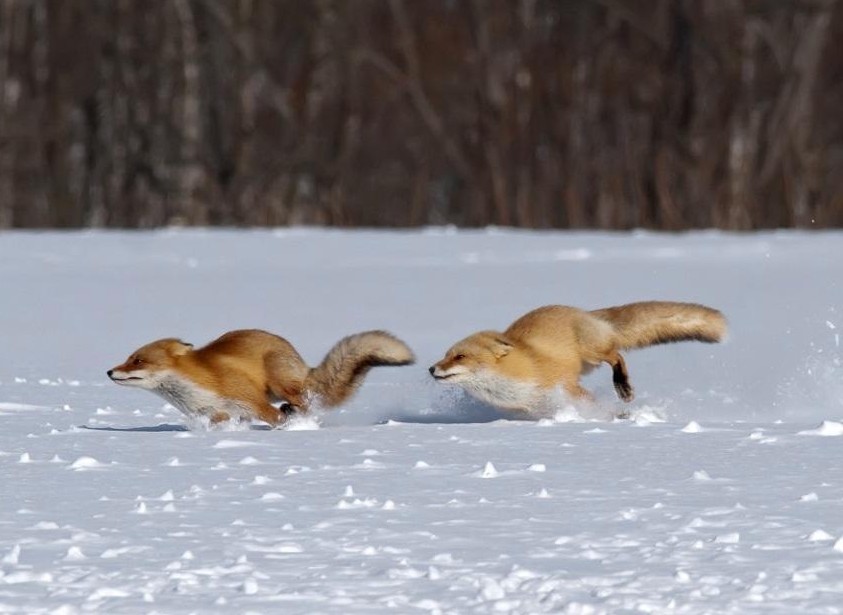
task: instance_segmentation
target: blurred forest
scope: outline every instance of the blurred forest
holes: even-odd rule
[[[843,1],[829,0],[0,0],[0,227],[152,227],[164,225],[268,225],[407,226],[439,224],[618,229],[843,227]]]

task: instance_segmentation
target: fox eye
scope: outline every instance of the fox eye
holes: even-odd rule
[[[143,363],[143,360],[140,358],[135,358],[132,362],[133,365],[139,365]]]
[[[458,354],[453,357],[453,360],[457,361],[461,360],[465,358],[465,355],[463,354]]]

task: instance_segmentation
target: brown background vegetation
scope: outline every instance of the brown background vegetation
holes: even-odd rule
[[[831,0],[0,0],[0,227],[148,227],[168,224],[255,225],[313,224],[387,226],[441,224],[624,229],[822,227],[843,226],[843,3]]]

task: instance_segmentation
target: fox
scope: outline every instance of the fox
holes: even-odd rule
[[[291,343],[284,338],[266,331],[253,329],[228,332],[201,348],[194,349],[193,345],[176,338],[161,339],[143,346],[132,353],[125,362],[107,371],[107,376],[117,384],[153,391],[189,417],[207,417],[212,426],[231,420],[260,420],[276,428],[293,414],[307,412],[316,399],[323,407],[332,408],[345,402],[357,391],[370,368],[380,366],[403,366],[415,363],[414,353],[404,342],[386,331],[372,330],[347,336],[333,346],[318,366],[310,368]]]
[[[621,401],[631,402],[635,397],[622,351],[681,341],[721,342],[727,334],[727,321],[720,311],[700,304],[663,301],[645,301],[589,311],[570,306],[554,305],[540,307],[520,317],[503,332],[483,331],[471,335],[452,346],[442,359],[429,368],[430,375],[439,382],[457,384],[477,399],[502,409],[529,413],[539,407],[559,385],[573,399],[593,401],[593,395],[580,385],[580,377],[604,363],[611,367],[614,388]]]

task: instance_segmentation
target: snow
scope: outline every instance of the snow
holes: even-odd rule
[[[4,343],[0,383],[0,613],[382,612],[477,613],[842,613],[843,591],[843,446],[843,366],[838,338],[843,306],[843,233],[690,234],[676,235],[486,231],[351,232],[294,229],[270,231],[210,231],[10,233],[0,234],[0,338]],[[583,382],[599,400],[592,407],[558,407],[554,414],[533,420],[496,411],[432,381],[426,370],[452,343],[473,331],[504,326],[531,308],[550,303],[597,307],[654,298],[704,302],[724,311],[731,323],[726,345],[676,344],[627,354],[636,400],[628,406],[616,400],[608,370],[598,370]],[[145,342],[173,334],[200,345],[229,329],[262,327],[285,336],[313,363],[339,338],[354,331],[384,327],[407,341],[420,358],[414,367],[372,370],[357,397],[340,410],[298,419],[285,430],[250,428],[206,430],[144,391],[127,390],[108,382],[104,372]]]
[[[843,423],[835,421],[823,421],[820,426],[815,429],[812,429],[799,432],[800,435],[829,436],[839,436],[843,435]]]
[[[691,421],[680,430],[684,433],[698,433],[703,430],[701,426],[695,421]]]

